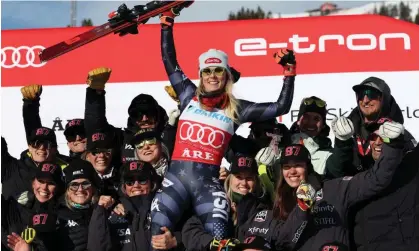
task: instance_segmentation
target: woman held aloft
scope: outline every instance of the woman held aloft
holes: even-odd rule
[[[164,231],[166,233],[151,242],[150,225],[150,207],[154,207],[151,203],[153,196],[160,187],[160,178],[149,163],[138,161],[136,162],[127,162],[121,166],[122,170],[121,190],[124,195],[120,200],[124,209],[121,214],[117,214],[111,210],[112,206],[115,202],[113,198],[109,196],[101,196],[98,203],[94,209],[89,228],[89,233],[88,250],[148,250],[153,243],[154,249],[169,249],[174,247],[180,242],[181,238],[173,236],[166,228]]]
[[[232,248],[236,251],[237,241],[246,243],[247,239],[257,236],[262,237],[267,243],[271,244],[274,250],[292,250],[298,240],[295,236],[299,236],[307,223],[308,211],[311,205],[315,192],[313,188],[302,179],[297,183],[294,190],[290,190],[293,194],[288,198],[296,209],[289,214],[289,220],[283,219],[277,219],[273,217],[273,212],[269,208],[257,194],[257,183],[255,181],[258,177],[256,160],[250,158],[241,156],[237,156],[232,164],[232,171],[225,183],[227,193],[231,201],[232,219],[236,228],[235,233],[230,235],[231,239],[219,241],[213,240],[211,235],[205,232],[197,217],[193,216],[186,222],[182,231],[182,235],[184,243],[188,250],[224,250],[223,248]],[[281,159],[286,160],[293,157],[288,156]],[[300,201],[299,206],[301,207],[296,207],[297,201]],[[304,153],[309,156],[307,149]]]
[[[93,167],[89,162],[75,158],[64,171],[65,176],[66,190],[58,209],[58,224],[57,237],[61,246],[60,245],[60,250],[78,251],[83,251],[87,249],[88,235],[88,229],[90,218],[92,214],[92,208],[94,203],[97,203],[98,199],[98,192],[96,183],[98,182],[98,178]]]
[[[6,201],[6,205],[2,205],[6,212],[1,212],[6,214],[7,224],[2,223],[5,228],[2,232],[2,243],[6,245],[13,250],[17,250],[16,245],[20,246],[23,250],[29,246],[35,250],[59,250],[59,243],[56,237],[57,205],[58,198],[62,192],[64,186],[63,181],[63,176],[61,168],[52,162],[41,162],[34,178],[32,181],[32,189],[21,194],[17,200],[11,199]]]
[[[335,241],[345,246],[349,246],[349,232],[347,218],[348,212],[351,207],[376,195],[385,189],[390,183],[396,170],[402,161],[403,155],[403,137],[404,129],[403,125],[393,122],[386,122],[380,126],[380,128],[377,133],[386,143],[382,147],[382,153],[379,159],[375,163],[374,167],[356,175],[324,181],[321,189],[316,191],[314,203],[310,211],[310,220],[299,240],[299,250],[318,250],[327,243]],[[284,172],[284,179],[296,184],[301,177],[307,174],[307,167],[312,160],[308,158],[304,162],[300,161],[290,166],[287,173]],[[284,155],[297,155],[304,146],[296,144],[288,147],[284,151]],[[276,205],[280,205],[279,215],[281,216],[287,213],[293,205],[282,204],[280,199]],[[282,199],[286,197],[286,185],[283,189]]]
[[[318,174],[323,175],[325,174],[326,163],[332,152],[332,144],[330,139],[328,138],[330,130],[329,126],[326,124],[327,106],[326,102],[319,98],[314,96],[311,96],[303,99],[300,105],[297,121],[291,126],[290,130],[292,135],[290,140],[294,144],[303,144],[309,151],[312,158],[312,164],[314,169]]]
[[[172,184],[162,188],[162,193],[157,193],[154,202],[157,206],[152,208],[152,223],[151,230],[153,235],[160,235],[162,225],[172,229],[180,219],[188,205],[192,205],[208,232],[213,234],[217,238],[222,238],[227,234],[228,215],[229,205],[223,188],[219,181],[219,175],[220,165],[230,140],[238,124],[253,121],[264,120],[284,114],[289,111],[292,102],[295,74],[295,58],[293,52],[288,50],[283,50],[274,55],[277,62],[284,67],[284,83],[278,102],[256,103],[236,99],[232,93],[234,79],[231,73],[227,55],[220,50],[210,49],[199,57],[199,71],[200,83],[198,87],[189,79],[185,76],[177,62],[173,36],[174,15],[172,10],[162,14],[161,21],[161,49],[164,65],[170,81],[180,101],[181,114],[178,123],[174,153],[164,182]],[[216,201],[220,201],[219,208],[214,207]],[[169,200],[175,203],[166,204]],[[204,187],[212,185],[211,189]],[[203,196],[198,200],[199,195]]]

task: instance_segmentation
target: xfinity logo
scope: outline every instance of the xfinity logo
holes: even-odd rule
[[[252,227],[248,229],[248,233],[249,232],[252,234],[258,233],[263,234],[268,234],[266,233],[270,230],[267,228],[262,228]]]
[[[376,50],[377,48],[382,51],[387,50],[386,43],[389,40],[402,40],[404,45],[404,50],[411,50],[411,45],[410,36],[405,33],[384,33],[378,36],[371,34],[355,34],[345,35],[335,34],[321,35],[313,44],[309,38],[295,34],[287,40],[289,42],[280,42],[268,43],[265,38],[251,38],[237,39],[234,44],[235,54],[238,56],[262,56],[267,55],[267,49],[291,48],[296,53],[302,54],[316,52],[324,52],[328,51],[326,44],[331,44],[336,43],[341,46],[345,46],[348,50],[357,51],[365,51]],[[288,43],[292,44],[290,47]]]

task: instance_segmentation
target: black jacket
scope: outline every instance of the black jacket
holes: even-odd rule
[[[358,251],[377,250],[419,250],[419,148],[417,145],[414,150],[409,152],[404,156],[402,164],[398,167],[390,184],[385,190],[368,200],[357,205],[351,209],[351,213],[350,222],[353,227],[353,245]]]
[[[394,147],[384,144],[382,147],[382,152],[381,157],[377,160],[372,168],[356,175],[325,181],[321,190],[317,191],[315,203],[311,210],[311,218],[300,239],[299,245],[302,250],[320,250],[321,246],[332,241],[336,241],[348,246],[350,242],[349,240],[348,211],[351,206],[371,198],[381,192],[389,185],[398,166],[402,165],[403,149]]]
[[[87,250],[88,234],[88,230],[91,214],[92,216],[92,208],[80,209],[69,209],[65,204],[61,204],[57,212],[58,216],[57,215],[58,221],[57,238],[60,244],[60,250],[67,251],[82,251]]]
[[[4,218],[5,222],[2,222],[2,244],[7,247],[7,236],[13,232],[19,235],[27,228],[34,228],[36,233],[34,241],[30,244],[33,250],[45,251],[54,250],[60,250],[60,244],[57,239],[56,230],[56,221],[57,217],[56,212],[56,204],[53,200],[43,203],[38,202],[36,199],[25,205],[19,204],[16,200],[12,199],[7,200],[3,199],[2,202],[2,215],[5,214]]]
[[[7,199],[14,197],[22,193],[22,192],[32,190],[31,182],[34,178],[38,167],[35,163],[31,158],[28,149],[22,152],[19,160],[11,156],[7,151],[7,146],[4,150],[2,147],[1,166],[1,170],[2,192],[3,196]],[[69,164],[62,159],[57,157],[54,161],[62,168],[64,168]]]
[[[113,139],[114,152],[113,157],[113,165],[119,167],[123,163],[130,161],[135,160],[135,149],[130,143],[133,136],[139,129],[135,122],[129,116],[127,120],[127,126],[124,130],[113,126],[108,123],[106,116],[106,106],[105,97],[106,91],[99,93],[95,90],[88,87],[86,91],[85,114],[84,119],[86,134],[89,135],[97,130],[102,130],[107,132]],[[159,105],[159,110],[161,111],[159,119],[160,127],[158,129],[162,134],[163,142],[163,146],[168,154],[170,156],[174,146],[174,141],[176,134],[176,127],[172,127],[166,124],[167,120],[167,116],[165,110]],[[135,103],[135,97],[131,103]]]
[[[354,127],[354,135],[350,140],[344,141],[335,138],[335,146],[332,152],[332,156],[335,155],[333,158],[329,158],[326,165],[326,176],[329,178],[337,178],[358,173],[366,170],[374,164],[374,161],[372,157],[368,139],[373,132],[378,129],[377,121],[366,124],[364,121],[364,117],[358,106],[352,111],[348,117],[353,123]],[[399,123],[403,124],[404,120],[402,112],[396,101],[389,91],[390,89],[384,81],[376,78],[369,78],[362,83],[364,83],[372,81],[384,91],[381,112],[380,110],[379,118],[387,118]],[[412,135],[405,129],[404,137],[405,136],[406,147],[405,151],[413,149],[416,143],[416,142]]]

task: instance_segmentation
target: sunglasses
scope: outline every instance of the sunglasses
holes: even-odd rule
[[[86,137],[86,135],[79,133],[77,134],[73,134],[66,136],[66,140],[69,142],[76,142],[77,138],[78,135],[80,137],[80,141],[85,139]]]
[[[371,89],[362,89],[364,90],[360,90],[357,92],[357,96],[358,100],[362,100],[366,95],[370,100],[379,99],[381,96],[381,92],[377,91],[379,90]]]
[[[48,141],[41,141],[37,140],[29,144],[33,147],[38,149],[39,148],[42,146],[43,146],[47,149],[51,149],[52,145],[52,143]]]
[[[96,150],[92,150],[91,153],[94,157],[95,156],[100,153],[102,153],[108,156],[112,153],[112,149],[94,149]]]
[[[53,181],[49,180],[37,179],[37,180],[40,184],[55,185],[57,184]]]
[[[153,139],[147,139],[141,142],[140,143],[135,145],[136,148],[138,149],[142,149],[146,144],[149,145],[155,145],[157,143],[157,139],[155,138],[151,138]]]
[[[81,185],[82,190],[86,190],[91,187],[92,183],[88,181],[84,181],[80,183],[76,182],[71,182],[69,185],[69,189],[74,192],[78,190]]]
[[[217,67],[213,69],[209,68],[204,68],[201,72],[201,73],[203,77],[207,77],[211,75],[213,72],[215,76],[220,77],[224,74],[225,70],[225,69],[221,67]]]
[[[134,186],[137,181],[138,183],[138,184],[142,185],[146,185],[148,181],[147,178],[145,181],[144,178],[135,178],[133,179],[126,179],[124,182],[125,185],[130,186]]]
[[[303,101],[303,103],[306,105],[312,105],[313,103],[318,107],[324,107],[326,106],[326,102],[320,99],[306,98]]]

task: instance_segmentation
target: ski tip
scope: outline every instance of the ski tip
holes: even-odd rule
[[[117,15],[118,15],[118,12],[116,11],[114,11],[108,14],[108,18],[111,19]]]

